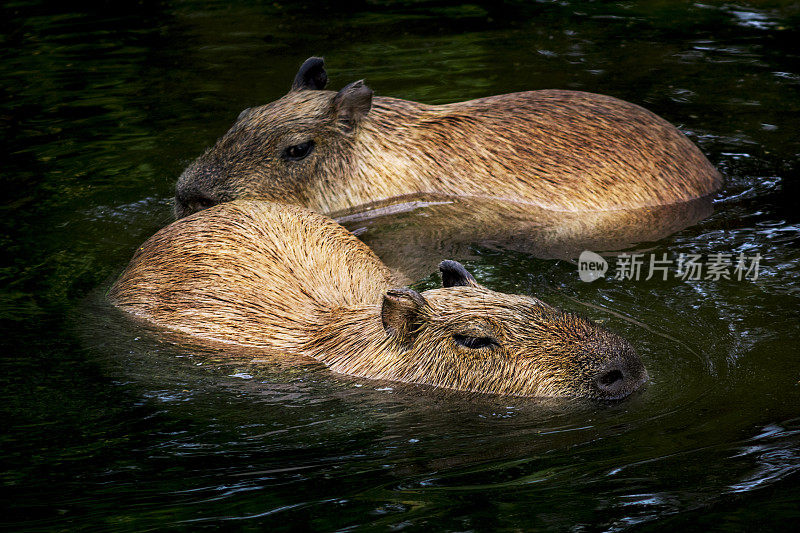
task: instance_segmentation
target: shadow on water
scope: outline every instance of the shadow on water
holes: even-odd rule
[[[674,527],[726,529],[776,528],[798,518],[800,367],[796,342],[800,325],[797,113],[799,11],[792,2],[475,3],[455,6],[448,2],[248,3],[147,2],[110,7],[96,2],[3,4],[0,115],[5,193],[0,220],[0,276],[2,457],[3,523],[13,531],[242,529],[591,530]],[[333,89],[362,77],[381,95],[442,103],[519,90],[565,88],[605,93],[643,105],[680,127],[728,177],[719,197],[678,208],[585,219],[481,201],[417,198],[342,220],[419,290],[438,285],[434,264],[446,256],[463,260],[481,283],[500,291],[535,295],[554,305],[581,313],[628,338],[643,356],[653,381],[627,401],[606,404],[482,397],[344,377],[315,364],[197,346],[131,323],[103,302],[102,291],[144,240],[169,221],[172,186],[183,168],[228,127],[242,109],[283,96],[301,60],[313,54],[325,55]],[[573,260],[584,247],[602,253],[612,266],[620,251],[660,254],[761,254],[758,279],[603,279],[583,284]]]

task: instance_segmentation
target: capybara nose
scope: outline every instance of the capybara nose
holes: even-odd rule
[[[218,202],[212,198],[204,194],[195,192],[189,193],[180,191],[176,192],[174,210],[176,219],[179,219],[217,204]]]
[[[633,362],[622,359],[617,359],[608,363],[596,374],[595,381],[595,386],[598,392],[599,397],[603,399],[619,399],[627,396],[640,387],[647,379],[647,373],[642,364],[638,361]]]

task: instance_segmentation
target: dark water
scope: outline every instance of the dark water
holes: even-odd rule
[[[132,3],[3,3],[0,114],[4,199],[0,221],[2,352],[2,522],[13,531],[198,529],[333,530],[612,530],[686,526],[731,530],[780,527],[800,519],[800,321],[800,206],[798,200],[800,142],[800,7],[795,3],[529,3],[363,2],[246,4],[143,1]],[[325,54],[333,88],[364,77],[378,94],[441,103],[518,90],[563,87],[609,94],[644,105],[682,128],[727,176],[726,188],[714,200],[714,215],[683,230],[628,248],[650,254],[761,254],[758,280],[579,280],[575,263],[531,250],[429,240],[425,258],[439,249],[465,260],[479,281],[497,290],[531,294],[601,321],[636,344],[653,378],[648,388],[624,402],[604,404],[481,397],[335,376],[316,365],[288,366],[285,361],[204,351],[131,325],[102,304],[102,292],[142,241],[170,220],[170,196],[179,171],[229,126],[242,108],[271,101],[285,93],[298,64],[311,54]],[[432,212],[424,208],[360,226],[368,243],[425,224]],[[437,283],[429,266],[415,280],[422,289]]]

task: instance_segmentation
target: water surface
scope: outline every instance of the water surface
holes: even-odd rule
[[[790,3],[545,3],[352,2],[264,4],[149,1],[111,6],[92,2],[3,4],[0,108],[5,194],[0,220],[2,352],[2,450],[3,522],[13,531],[179,529],[366,530],[606,530],[690,526],[725,529],[777,526],[800,517],[800,360],[797,347],[800,288],[800,219],[798,215],[799,9]],[[314,364],[294,365],[267,356],[209,351],[130,323],[103,304],[102,293],[144,239],[171,220],[170,199],[175,179],[187,164],[227,129],[242,109],[284,95],[299,64],[311,54],[325,55],[333,89],[362,78],[380,95],[443,103],[517,90],[563,88],[605,93],[643,105],[679,126],[726,175],[728,181],[707,212],[636,243],[626,234],[615,247],[648,254],[761,254],[758,280],[601,280],[590,284],[579,281],[573,250],[494,238],[469,240],[469,232],[440,229],[449,206],[430,206],[350,224],[390,262],[405,263],[417,289],[434,287],[436,254],[463,260],[480,282],[496,290],[536,295],[552,304],[584,314],[627,337],[640,351],[653,379],[647,388],[624,402],[605,404],[476,396],[337,376]],[[401,255],[389,242],[412,246]]]

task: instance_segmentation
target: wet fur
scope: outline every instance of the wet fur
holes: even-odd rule
[[[296,89],[275,102],[247,111],[217,143],[186,170],[177,183],[176,214],[182,216],[200,208],[191,199],[204,196],[217,203],[239,198],[258,198],[302,205],[319,212],[329,213],[401,195],[424,193],[494,198],[526,203],[549,209],[574,212],[639,208],[671,204],[706,196],[721,187],[722,177],[692,142],[668,122],[639,106],[607,96],[565,90],[544,90],[507,94],[444,105],[428,105],[394,98],[374,97],[366,115],[350,128],[342,128],[335,91]],[[315,152],[302,161],[284,162],[279,154],[284,147],[311,139],[316,142]]]
[[[534,298],[497,293],[474,283],[426,291],[415,329],[397,336],[383,326],[380,312],[389,288],[398,284],[392,273],[367,246],[330,219],[301,208],[264,202],[242,200],[226,203],[182,219],[163,229],[142,245],[108,295],[111,302],[122,309],[158,325],[203,339],[314,357],[336,372],[365,377],[426,384],[460,390],[532,396],[597,396],[593,380],[610,363],[616,363],[633,377],[629,386],[634,389],[647,377],[640,360],[627,341],[578,316],[562,312]],[[497,348],[476,350],[460,347],[453,341],[453,332],[488,332],[501,343]]]

